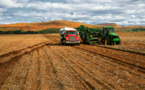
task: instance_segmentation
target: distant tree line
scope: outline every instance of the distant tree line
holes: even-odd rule
[[[132,31],[136,32],[145,31],[145,28],[135,28],[137,29],[132,29]]]
[[[60,28],[48,28],[50,29],[46,29],[39,31],[24,31],[20,30],[8,31],[1,31],[0,29],[0,34],[39,34],[52,33],[59,33]]]
[[[133,29],[126,29],[120,30],[116,30],[116,32],[144,32],[145,30],[145,28],[137,28]]]
[[[46,29],[39,31],[28,31],[16,30],[8,31],[4,31],[0,30],[0,34],[39,34],[52,33],[59,33],[60,28],[48,28],[50,29]],[[120,30],[114,30],[117,32],[140,32],[145,31],[145,28],[134,28],[136,29],[132,29],[126,30],[128,29]],[[77,28],[79,28],[78,26]]]

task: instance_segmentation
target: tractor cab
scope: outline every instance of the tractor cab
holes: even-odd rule
[[[103,28],[103,36],[106,37],[108,36],[108,34],[114,33],[114,30],[112,26],[105,26],[107,27]]]

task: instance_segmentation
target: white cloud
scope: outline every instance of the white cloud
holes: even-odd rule
[[[145,4],[142,4],[142,3],[137,6],[141,7],[145,7]]]
[[[0,12],[6,11],[8,9],[0,8]]]
[[[73,11],[82,11],[83,10],[88,11],[91,10],[89,11],[96,10],[108,10],[112,9],[110,10],[118,8],[114,6],[114,7],[107,5],[103,5],[96,3],[85,3],[81,4],[77,3],[71,4],[73,3],[58,3],[44,2],[37,2],[33,3],[30,3],[24,7],[29,8],[40,10],[44,10],[48,11],[53,10],[61,10],[59,11],[65,10],[70,11],[68,10]]]
[[[48,10],[61,9],[66,10],[71,9],[69,5],[65,4],[58,3],[54,3],[46,2],[48,3],[44,2],[38,2],[34,3],[31,3],[27,5],[26,4],[26,8],[31,8],[39,10]]]
[[[5,15],[10,15],[9,17],[13,18],[14,17],[19,17],[19,19],[18,18],[13,21],[22,21],[20,19],[27,22],[34,21],[38,21],[39,23],[39,20],[45,21],[52,20],[65,20],[80,21],[84,23],[93,24],[106,23],[115,22],[119,24],[123,24],[127,25],[134,24],[142,24],[141,21],[143,21],[145,19],[144,15],[145,16],[144,12],[145,12],[144,7],[145,9],[145,1],[141,0],[60,0],[50,0],[43,2],[41,2],[37,0],[5,0],[0,2],[0,8],[2,7],[9,8],[15,8],[20,9],[18,8],[22,7],[27,10],[30,9],[29,14],[28,12],[23,10],[21,12],[20,10],[16,12],[15,11],[11,12],[9,12]],[[3,9],[0,9],[0,16],[1,15],[3,15]],[[33,18],[28,20],[24,18]],[[6,11],[5,11],[6,13],[8,12]]]
[[[31,0],[13,0],[16,2],[25,3]]]
[[[3,14],[2,12],[6,11],[8,9],[0,8],[0,19],[4,19],[2,18]]]
[[[77,3],[81,3],[85,2],[90,3],[100,3],[101,2],[102,3],[107,2],[111,2],[111,0],[66,0],[67,2],[74,3],[72,2]]]
[[[22,7],[23,5],[19,3],[18,3],[14,0],[1,0],[0,5],[0,7],[7,8],[11,8]]]
[[[69,13],[64,13],[50,12],[52,13],[48,12],[33,12],[29,13],[17,12],[19,13],[15,13],[14,15],[19,16],[30,17],[28,16],[35,17],[41,17],[47,19],[52,18],[56,20],[58,19],[55,19],[59,17],[63,19],[66,18],[70,19],[77,18],[81,19],[82,18],[89,18],[89,16],[87,15],[71,14]]]
[[[128,14],[132,14],[136,12],[136,10],[126,10],[127,15]]]

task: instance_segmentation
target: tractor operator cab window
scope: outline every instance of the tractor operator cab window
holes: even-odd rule
[[[76,34],[76,32],[74,31],[69,31],[65,33],[69,34],[67,35],[72,34]]]
[[[107,35],[107,33],[108,31],[106,27],[103,31],[104,37],[108,36]]]
[[[114,33],[114,29],[112,28],[105,28],[103,32],[104,33],[104,37],[105,37],[109,34],[107,33]]]
[[[114,29],[113,28],[109,28],[108,31],[110,33],[114,33]]]
[[[104,30],[104,34],[106,35],[108,31],[108,29],[106,27]]]

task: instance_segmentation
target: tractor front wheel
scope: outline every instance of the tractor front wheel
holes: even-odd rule
[[[116,41],[116,45],[120,45],[121,43],[121,41],[117,42]]]

